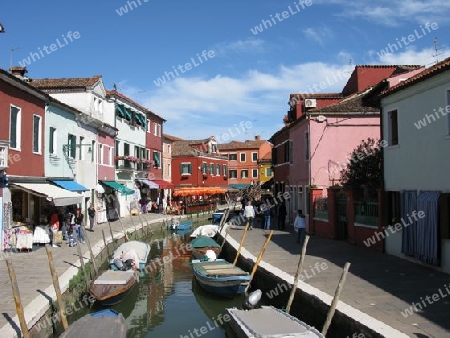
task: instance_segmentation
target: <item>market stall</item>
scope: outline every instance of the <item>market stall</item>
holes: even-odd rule
[[[173,197],[178,198],[178,202],[181,202],[186,214],[190,213],[194,213],[214,210],[216,206],[219,201],[218,195],[227,193],[225,189],[218,187],[190,187],[186,188],[181,188],[177,190],[173,193]]]

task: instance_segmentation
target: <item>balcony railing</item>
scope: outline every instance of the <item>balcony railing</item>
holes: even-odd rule
[[[367,202],[357,201],[354,202],[355,220],[356,223],[377,227],[378,225],[378,200],[372,200]]]
[[[315,218],[328,219],[328,198],[318,198],[314,200],[314,216]]]

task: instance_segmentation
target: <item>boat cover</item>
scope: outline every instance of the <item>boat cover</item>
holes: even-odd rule
[[[142,242],[138,241],[131,241],[121,244],[114,252],[114,254],[113,259],[120,259],[121,257],[122,252],[126,253],[127,252],[133,250],[136,252],[139,258],[139,263],[144,263],[144,265],[147,261],[147,258],[150,252],[150,245],[147,243]]]
[[[194,248],[198,248],[215,247],[220,248],[220,245],[215,241],[211,238],[206,236],[199,236],[191,241],[191,246]]]
[[[121,271],[108,270],[104,272],[94,281],[94,285],[125,285],[133,276],[135,272],[133,270]]]
[[[210,237],[214,237],[218,231],[219,230],[219,226],[218,225],[208,224],[209,225],[205,225],[197,227],[193,232],[190,237],[196,237],[203,236]]]

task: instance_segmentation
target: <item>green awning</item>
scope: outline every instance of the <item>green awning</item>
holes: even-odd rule
[[[250,185],[248,184],[229,184],[229,187],[237,189],[244,189],[248,187]]]
[[[132,118],[131,110],[123,106],[122,107],[122,108],[127,119],[131,120]]]
[[[134,190],[128,188],[122,185],[115,181],[99,181],[103,184],[113,189],[118,191],[123,195],[130,195],[134,194]]]
[[[121,118],[125,118],[126,114],[125,115],[124,107],[119,105],[117,105],[116,108],[116,113],[118,113],[119,114]]]
[[[140,125],[141,124],[143,126],[145,125],[145,121],[142,115],[138,114],[135,115],[136,118]]]

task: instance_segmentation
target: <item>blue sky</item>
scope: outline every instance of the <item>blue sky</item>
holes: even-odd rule
[[[184,138],[203,138],[213,135],[221,137],[225,133],[237,140],[251,139],[257,134],[266,139],[283,126],[282,119],[288,109],[289,93],[316,92],[314,86],[328,78],[330,84],[320,92],[333,92],[341,90],[349,76],[336,75],[351,70],[357,64],[421,64],[429,66],[434,62],[433,38],[438,37],[439,59],[450,56],[450,2],[446,0],[384,0],[362,1],[336,0],[312,0],[308,2],[284,0],[174,1],[134,0],[135,6],[130,10],[131,1],[117,0],[103,1],[81,0],[71,2],[51,0],[41,1],[17,0],[2,3],[0,21],[7,31],[0,35],[0,68],[9,68],[11,54],[14,66],[41,50],[44,56],[31,61],[27,67],[31,78],[84,77],[101,74],[108,90],[116,83],[119,90],[167,119],[164,132]],[[185,63],[190,63],[192,68],[162,83],[157,79]],[[229,130],[243,122],[251,122],[251,128],[230,134]],[[258,34],[253,34],[255,27],[272,18],[277,24],[262,26]],[[380,51],[397,43],[398,49],[391,48],[392,53],[380,58]],[[203,57],[201,65],[197,56],[204,51],[213,51],[214,57]],[[403,43],[401,39],[415,34],[414,42]],[[68,39],[70,31],[76,38]],[[43,52],[44,45],[49,53]],[[425,26],[427,22],[435,26]]]

